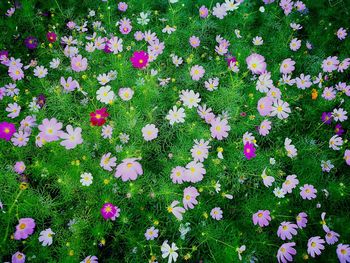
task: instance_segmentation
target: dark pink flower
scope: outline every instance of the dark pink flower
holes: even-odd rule
[[[149,57],[147,53],[144,51],[136,51],[135,53],[134,51],[132,58],[131,56],[130,60],[132,63],[133,67],[141,69],[146,67],[148,62]]]

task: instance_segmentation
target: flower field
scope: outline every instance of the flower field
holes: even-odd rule
[[[17,263],[30,262],[150,262],[199,262],[203,263],[260,262],[350,262],[350,123],[350,69],[349,4],[344,0],[151,0],[21,1],[0,2],[0,75],[0,261]]]

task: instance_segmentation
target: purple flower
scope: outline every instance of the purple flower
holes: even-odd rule
[[[116,206],[115,206],[111,203],[107,203],[103,205],[101,209],[101,213],[104,219],[106,220],[111,219],[113,222],[118,216],[119,218],[120,213],[120,209]]]
[[[249,160],[257,156],[255,154],[256,148],[255,150],[254,144],[250,143],[251,142],[246,142],[244,146],[244,153],[245,157]]]
[[[307,222],[308,222],[307,218],[307,214],[305,212],[301,212],[301,214],[300,212],[296,218],[296,222],[299,228],[301,229],[305,227],[306,227]]]
[[[208,8],[203,5],[203,7],[202,5],[199,9],[199,16],[202,18],[206,18],[208,15]]]
[[[26,258],[25,256],[26,255],[20,252],[16,252],[16,253],[12,255],[11,262],[14,263],[24,263]]]
[[[336,124],[335,129],[336,130],[334,130],[336,134],[340,136],[344,133],[344,129],[343,129],[341,124]]]
[[[301,197],[305,200],[306,199],[310,200],[316,198],[316,195],[317,191],[314,187],[313,185],[305,184],[303,185],[305,186],[300,187],[300,193]]]
[[[19,240],[28,238],[31,234],[33,234],[35,226],[35,222],[34,219],[30,218],[21,218],[20,220],[19,218],[19,223],[16,227],[16,231],[14,234],[14,238],[15,240]]]
[[[38,42],[36,38],[32,36],[28,36],[25,40],[24,42],[27,48],[32,50],[36,48],[37,48],[38,44]]]
[[[118,5],[118,10],[122,12],[125,12],[126,11],[128,7],[127,3],[123,2],[119,2]]]
[[[223,212],[220,207],[216,207],[212,209],[210,213],[211,217],[216,220],[221,220],[223,217]]]
[[[332,112],[323,112],[322,115],[321,119],[323,123],[328,125],[331,124],[332,120]]]
[[[154,228],[153,225],[151,228],[147,229],[144,235],[145,235],[147,241],[148,240],[153,240],[158,237],[158,234],[159,230]]]
[[[291,242],[289,243],[285,243],[281,245],[277,253],[277,258],[279,263],[283,263],[292,262],[293,260],[293,259],[292,255],[296,255],[297,252],[296,251],[293,247],[296,245],[295,242]]]
[[[44,94],[39,94],[37,98],[37,103],[41,109],[42,107],[43,109],[43,105],[44,106],[46,102],[46,98]]]
[[[23,161],[19,161],[15,163],[14,167],[14,171],[19,174],[22,174],[25,170],[26,167]]]
[[[336,251],[338,258],[340,263],[346,263],[350,262],[350,246],[347,244],[338,244]]]
[[[339,234],[329,229],[327,225],[324,225],[323,228],[324,229],[326,233],[325,238],[328,245],[332,245],[336,243],[339,240],[337,239],[341,236]]]
[[[320,255],[321,254],[321,250],[324,250],[325,247],[324,246],[325,241],[318,236],[314,236],[316,237],[311,237],[308,241],[308,245],[307,243],[308,248],[307,251],[310,256],[314,258],[316,255]]]
[[[295,235],[297,234],[297,230],[295,230],[299,227],[297,225],[290,222],[284,222],[286,221],[282,222],[278,229],[277,233],[278,237],[279,237],[283,240],[288,239],[288,240],[292,239],[293,235]]]
[[[271,221],[270,212],[269,210],[260,210],[253,214],[252,218],[254,225],[260,224],[258,225],[261,227],[267,226],[269,225],[269,221]]]
[[[9,141],[14,133],[16,132],[16,129],[14,124],[6,122],[1,122],[0,125],[0,139],[6,139],[4,140]]]

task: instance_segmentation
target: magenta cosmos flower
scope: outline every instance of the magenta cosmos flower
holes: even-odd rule
[[[115,206],[111,203],[107,203],[103,205],[101,209],[101,213],[104,219],[106,220],[111,219],[113,222],[118,216],[119,218],[120,213],[120,209],[116,206]]]
[[[1,122],[0,125],[0,139],[5,139],[3,140],[9,141],[14,133],[16,132],[16,129],[14,124],[6,122]]]
[[[322,250],[325,248],[323,244],[326,242],[321,238],[318,236],[314,236],[316,237],[311,237],[308,241],[308,245],[307,243],[308,248],[307,251],[310,256],[314,258],[316,255],[320,255]]]
[[[244,146],[244,153],[245,157],[249,160],[257,156],[255,154],[256,148],[255,150],[254,144],[250,143],[251,142],[246,142]]]
[[[291,242],[289,243],[285,243],[281,245],[277,253],[277,259],[279,263],[284,263],[291,262],[293,261],[293,257],[291,256],[296,255],[297,252],[294,248],[295,244],[296,246],[295,242]]]
[[[269,210],[259,210],[259,211],[254,214],[253,214],[252,218],[254,225],[260,224],[258,225],[261,227],[267,226],[269,225],[269,221],[271,221],[270,212]]]
[[[290,222],[284,222],[286,221],[282,222],[278,229],[277,233],[278,237],[279,237],[283,240],[288,239],[288,240],[292,239],[293,235],[295,235],[297,234],[297,230],[295,230],[299,227],[297,225]]]
[[[52,43],[56,41],[57,37],[56,33],[52,32],[48,32],[46,36],[49,42]]]
[[[338,258],[340,263],[346,263],[350,262],[350,246],[347,244],[338,244],[336,251]]]
[[[32,36],[28,36],[25,40],[24,42],[27,48],[32,50],[33,49],[37,48],[38,44],[38,42],[36,38]]]
[[[136,180],[138,176],[143,174],[143,170],[141,164],[135,160],[140,160],[137,158],[126,158],[128,159],[124,159],[121,164],[119,164],[116,168],[115,176],[116,178],[120,178],[121,176],[122,181],[135,180]]]
[[[80,55],[76,56],[71,59],[71,66],[72,70],[78,72],[85,71],[87,69],[88,63],[86,58],[84,58]]]
[[[131,62],[134,68],[136,68],[141,69],[146,67],[149,59],[149,55],[144,51],[135,51],[130,59]]]
[[[296,218],[296,222],[298,226],[300,229],[305,228],[308,221],[307,218],[307,214],[304,212],[302,212],[298,214]]]
[[[307,199],[310,200],[316,198],[316,195],[317,191],[314,187],[313,185],[305,184],[304,186],[300,187],[300,194],[303,199]]]
[[[228,137],[228,132],[230,131],[230,127],[228,123],[227,119],[221,119],[218,117],[214,119],[213,119],[210,124],[211,124],[211,129],[210,127],[211,135],[214,139],[223,140],[223,139]]]
[[[30,218],[22,218],[19,220],[19,224],[16,227],[16,231],[14,234],[14,238],[15,240],[19,240],[28,238],[31,234],[33,234],[35,226],[35,222],[34,219]]]
[[[12,255],[11,262],[14,263],[24,263],[26,258],[25,254],[24,254],[20,252],[16,252],[16,253]]]
[[[187,209],[193,209],[194,207],[194,205],[198,204],[198,201],[196,199],[197,196],[199,196],[199,193],[195,187],[190,186],[185,188],[183,194],[183,200],[184,208]]]
[[[259,54],[254,53],[252,54],[246,58],[246,62],[248,66],[248,69],[254,74],[261,74],[265,72],[266,70],[266,64],[265,59],[263,56]]]

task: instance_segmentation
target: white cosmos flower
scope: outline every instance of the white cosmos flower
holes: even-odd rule
[[[115,93],[111,90],[111,86],[107,85],[102,87],[96,92],[97,96],[97,100],[98,100],[103,103],[108,104],[112,103],[115,97]]]
[[[86,173],[86,172],[82,174],[81,173],[81,177],[80,181],[83,186],[88,186],[92,184],[93,177],[91,173]]]
[[[178,110],[177,106],[173,106],[173,108],[171,109],[166,117],[167,120],[169,120],[171,126],[172,125],[175,123],[184,123],[186,115],[183,108],[179,108]]]
[[[176,251],[179,249],[178,248],[175,243],[172,243],[171,248],[169,245],[167,240],[165,240],[161,246],[162,258],[167,258],[168,256],[168,263],[175,262],[176,262],[178,255],[178,253]]]

